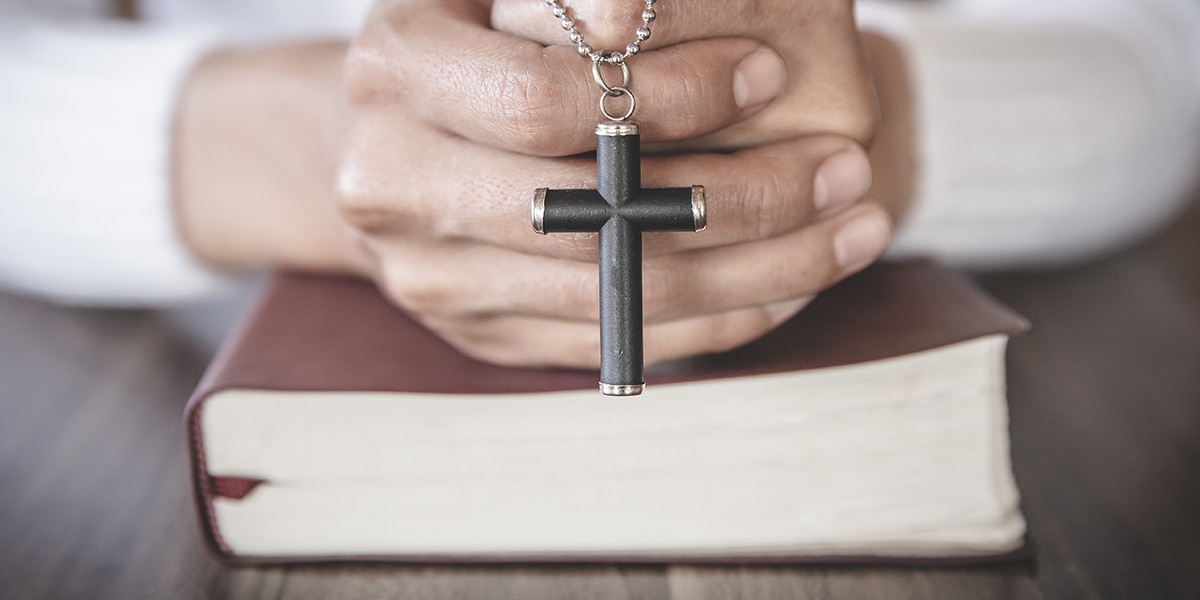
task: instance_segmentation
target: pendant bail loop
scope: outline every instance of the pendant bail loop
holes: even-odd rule
[[[592,72],[594,80],[604,93],[611,96],[619,96],[623,93],[614,90],[622,89],[627,91],[631,81],[631,74],[628,66],[624,61],[616,62],[612,62],[606,58],[614,55],[610,52],[606,51],[592,60]],[[600,65],[605,63],[620,67],[622,78],[622,83],[618,86],[611,86],[604,80]]]
[[[601,113],[608,119],[615,122],[623,122],[629,120],[632,116],[636,107],[636,100],[633,94],[626,88],[622,86],[614,86],[607,92],[601,94],[599,105]],[[615,116],[609,112],[606,102],[607,98],[616,98],[628,95],[629,103],[627,110],[621,115]]]

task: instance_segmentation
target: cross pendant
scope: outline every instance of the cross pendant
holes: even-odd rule
[[[532,209],[533,228],[540,234],[563,232],[599,232],[600,342],[601,357],[600,390],[605,395],[624,396],[640,394],[644,390],[642,324],[641,232],[650,231],[701,231],[707,226],[703,186],[684,188],[642,189],[640,175],[640,139],[636,123],[609,121],[596,125],[598,189],[553,190],[542,188],[535,191]]]

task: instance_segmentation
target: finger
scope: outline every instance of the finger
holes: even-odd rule
[[[534,188],[593,188],[596,180],[594,161],[584,159],[550,160],[503,152],[404,121],[405,115],[383,110],[361,115],[352,124],[347,137],[347,150],[338,184],[342,212],[353,225],[370,233],[402,234],[427,239],[467,239],[520,252],[583,261],[595,261],[596,248],[594,234],[535,234],[529,224],[529,204]],[[644,167],[644,187],[705,185],[709,228],[700,233],[646,234],[644,250],[650,256],[774,237],[797,229],[825,214],[837,212],[862,197],[871,185],[871,170],[864,151],[852,141],[834,136],[813,136],[731,153],[647,158]],[[406,143],[396,147],[396,154],[371,151],[392,144],[392,131],[407,131]],[[431,151],[446,158],[430,159]]]
[[[413,120],[411,116],[383,106],[355,112],[346,131],[343,159],[338,172],[336,192],[340,213],[351,225],[369,235],[405,235],[421,239],[469,239],[506,247],[530,249],[538,247],[539,238],[530,225],[529,200],[539,181],[580,186],[595,174],[594,162],[581,159],[543,159],[483,146]],[[567,256],[579,256],[579,251],[570,251],[575,236],[555,236]]]
[[[890,239],[890,223],[882,209],[875,205],[863,205],[789,235],[746,244],[661,256],[647,261],[643,274],[645,317],[648,324],[775,303],[813,295],[880,256]],[[599,316],[597,264],[538,257],[484,245],[460,241],[431,243],[404,236],[371,240],[369,244],[384,266],[377,278],[390,298],[413,313],[448,319],[507,314],[595,324]]]
[[[504,315],[472,319],[426,319],[423,323],[465,354],[484,361],[510,366],[537,367],[599,368],[599,331],[596,325],[536,317]],[[701,354],[725,351],[754,340],[777,326],[797,311],[808,300],[796,299],[782,304],[747,308],[649,325],[644,332],[646,364],[653,364]]]
[[[367,245],[377,257],[381,266],[375,278],[381,285],[382,290],[392,301],[413,313],[444,319],[482,318],[486,316],[504,314],[548,318],[594,324],[598,321],[598,275],[596,262],[580,262],[536,256],[466,241],[431,242],[406,236],[372,238]]]
[[[714,314],[709,314],[652,324],[646,327],[644,334],[645,346],[644,350],[645,362],[649,365],[704,354],[728,351],[757,339],[779,325],[802,308],[812,298],[800,298],[777,303],[736,309]]]
[[[563,156],[594,149],[594,125],[600,117],[601,91],[594,80],[590,62],[568,46],[545,46],[488,29],[467,11],[452,9],[467,0],[446,0],[418,11],[409,5],[398,5],[369,21],[347,58],[346,83],[351,100],[357,107],[379,102],[410,111],[415,117],[473,141],[521,153],[544,156]],[[691,42],[640,60],[630,85],[638,99],[637,120],[646,124],[642,132],[647,142],[686,139],[717,131],[753,113],[784,87],[782,60],[758,43],[744,38]],[[614,86],[620,82],[619,72],[602,72]]]
[[[650,255],[707,247],[715,247],[769,238],[794,231],[825,215],[842,210],[864,196],[870,188],[872,174],[865,150],[850,140],[835,136],[811,136],[774,143],[729,154],[699,154],[647,158],[643,164],[644,187],[649,188],[700,184],[705,188],[708,227],[699,234],[650,234],[645,237],[645,252]]]
[[[891,222],[886,212],[877,204],[865,203],[830,218],[786,235],[748,243],[660,256],[646,261],[644,268],[644,309],[647,322],[675,319],[690,315],[738,309],[812,296],[877,259],[886,250],[891,238]]]

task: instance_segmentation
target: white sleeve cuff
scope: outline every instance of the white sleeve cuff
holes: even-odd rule
[[[914,97],[919,171],[914,206],[897,233],[892,255],[932,254],[965,266],[992,267],[1071,261],[1115,248],[1152,231],[1174,214],[1188,195],[1200,157],[1200,11],[1187,0],[1086,0],[1050,2],[1015,0],[961,0],[937,3],[862,2],[859,23],[895,39],[905,50]]]
[[[195,261],[177,233],[170,198],[170,138],[177,93],[194,62],[216,43],[214,32],[195,29],[153,27],[93,20],[55,22],[8,14],[0,25],[0,285],[66,302],[135,306],[159,305],[202,295],[223,286],[225,278]]]

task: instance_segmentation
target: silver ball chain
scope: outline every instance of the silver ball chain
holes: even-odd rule
[[[645,7],[641,15],[643,24],[635,32],[636,39],[627,45],[624,52],[616,52],[608,50],[594,50],[585,40],[560,0],[545,0],[572,42],[577,45],[577,50],[580,55],[591,59],[593,78],[602,91],[599,104],[600,112],[612,122],[623,122],[629,120],[636,107],[636,99],[629,89],[630,81],[630,73],[626,60],[640,52],[642,43],[651,37],[650,25],[656,18],[654,7],[656,0],[643,0]],[[621,85],[611,85],[604,81],[600,66],[605,63],[620,68],[622,80]],[[617,114],[611,113],[606,103],[610,98],[628,97],[628,105],[625,112]]]
[[[627,45],[624,52],[617,52],[606,50],[597,51],[587,44],[582,33],[576,27],[574,19],[569,16],[566,9],[559,0],[544,0],[552,9],[554,16],[560,20],[560,25],[568,34],[569,39],[577,45],[577,49],[580,55],[590,58],[594,63],[605,62],[614,65],[622,65],[626,59],[639,53],[641,49],[641,43],[647,40],[651,35],[650,25],[656,18],[654,6],[656,0],[644,0],[645,7],[641,15],[643,24],[635,31],[636,40]]]

